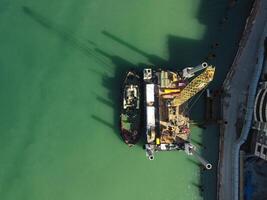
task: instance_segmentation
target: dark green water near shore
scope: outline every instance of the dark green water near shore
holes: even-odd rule
[[[119,111],[120,87],[125,71],[131,68],[141,69],[146,66],[157,66],[178,69],[199,64],[211,53],[217,56],[209,62],[217,66],[215,80],[210,87],[219,88],[233,60],[239,39],[251,4],[250,0],[238,1],[234,7],[228,8],[228,0],[161,0],[134,1],[117,0],[109,1],[99,0],[31,1],[15,1],[1,0],[0,5],[0,111],[0,199],[7,200],[69,200],[73,199],[118,200],[122,199],[133,200],[178,200],[201,199],[214,200],[216,196],[216,168],[218,156],[218,142],[219,134],[217,126],[209,126],[205,131],[193,126],[192,133],[193,140],[205,147],[201,152],[215,166],[213,171],[200,173],[200,169],[194,158],[186,156],[183,152],[158,153],[154,162],[147,160],[141,145],[129,149],[122,141],[119,135]],[[191,111],[192,119],[199,121],[204,120],[204,103],[202,97]],[[210,47],[217,42],[220,46],[215,49]],[[200,192],[200,185],[205,190]]]

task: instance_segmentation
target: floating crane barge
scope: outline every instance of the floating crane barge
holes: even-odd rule
[[[187,101],[190,99],[207,86],[213,79],[215,68],[204,62],[200,65],[194,68],[190,67],[185,68],[181,73],[167,70],[153,70],[150,68],[144,69],[143,74],[144,87],[145,119],[146,144],[145,147],[147,157],[153,161],[155,152],[161,151],[184,150],[187,154],[195,156],[207,169],[211,169],[213,166],[200,156],[197,154],[195,146],[190,143],[190,127],[189,118],[187,114]],[[199,75],[192,79],[196,73],[203,70]]]

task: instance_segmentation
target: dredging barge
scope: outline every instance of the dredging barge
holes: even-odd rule
[[[144,69],[143,73],[145,104],[145,117],[146,143],[145,148],[147,157],[152,161],[154,158],[154,152],[161,151],[184,150],[187,154],[196,156],[207,169],[211,169],[213,166],[206,161],[197,154],[195,146],[190,143],[190,127],[189,118],[186,112],[187,110],[187,101],[190,99],[203,89],[213,80],[215,69],[215,67],[210,66],[205,62],[195,68],[189,67],[185,68],[181,73],[167,70],[153,70],[150,68]],[[204,70],[204,71],[194,78],[190,79],[198,72]]]
[[[144,96],[144,121],[142,124],[145,130],[146,141],[145,148],[146,154],[149,160],[154,160],[154,152],[164,151],[183,150],[189,155],[193,155],[204,165],[206,169],[211,169],[212,165],[205,160],[197,153],[196,148],[190,141],[190,122],[187,111],[188,101],[207,86],[213,79],[215,71],[215,67],[211,66],[205,62],[195,67],[188,67],[179,72],[167,70],[154,70],[151,68],[147,68],[143,70],[143,81],[142,81]],[[132,127],[135,126],[133,122]]]

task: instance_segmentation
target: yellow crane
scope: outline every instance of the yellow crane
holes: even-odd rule
[[[203,72],[195,78],[183,89],[179,95],[173,99],[172,104],[174,106],[180,106],[194,96],[208,85],[213,79],[215,71],[215,67],[211,66],[209,66],[205,68],[204,72]]]

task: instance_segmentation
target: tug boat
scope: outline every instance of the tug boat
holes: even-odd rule
[[[140,128],[141,120],[141,108],[140,103],[141,91],[141,81],[142,81],[138,75],[138,74],[133,71],[129,71],[127,74],[123,84],[123,90],[122,105],[120,118],[121,126],[121,134],[122,138],[126,144],[130,147],[133,146],[139,141],[141,133],[140,132],[141,126]]]

